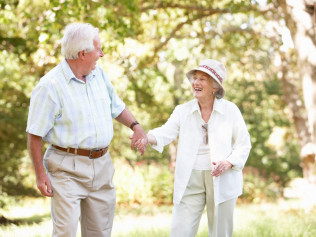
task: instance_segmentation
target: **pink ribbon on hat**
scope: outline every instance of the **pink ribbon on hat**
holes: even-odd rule
[[[201,67],[205,68],[209,70],[218,78],[222,85],[222,83],[223,79],[217,74],[215,70],[210,67],[206,65],[202,65],[198,66]]]

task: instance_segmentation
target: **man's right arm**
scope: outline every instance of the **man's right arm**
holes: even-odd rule
[[[44,196],[52,197],[53,195],[51,187],[48,176],[45,171],[43,164],[42,145],[42,137],[38,136],[28,133],[28,149],[33,162],[34,167],[36,175],[36,177],[37,187]]]

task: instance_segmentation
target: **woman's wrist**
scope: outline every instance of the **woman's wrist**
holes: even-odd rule
[[[225,161],[229,167],[230,170],[233,166],[229,161],[225,160]]]
[[[147,134],[148,142],[152,145],[157,145],[157,141],[154,135],[150,134]]]

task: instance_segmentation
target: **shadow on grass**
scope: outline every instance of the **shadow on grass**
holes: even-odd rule
[[[37,224],[42,222],[50,218],[50,214],[47,214],[43,215],[36,215],[26,218],[8,219],[6,217],[2,216],[0,216],[0,226],[4,226],[12,224],[17,225],[24,225]]]

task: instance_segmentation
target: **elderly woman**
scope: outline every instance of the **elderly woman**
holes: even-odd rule
[[[196,235],[203,210],[206,204],[208,222],[209,236],[227,237],[233,235],[233,213],[237,198],[242,194],[243,179],[242,170],[247,160],[251,148],[250,137],[245,123],[239,109],[235,104],[224,99],[225,91],[222,84],[226,76],[226,69],[219,61],[208,59],[201,62],[198,67],[185,74],[192,84],[194,99],[184,104],[176,106],[171,116],[163,126],[149,131],[148,136],[149,142],[156,151],[162,152],[164,146],[169,144],[179,136],[175,175],[172,222],[170,237],[191,237]],[[143,147],[142,143],[138,143],[138,148]]]

